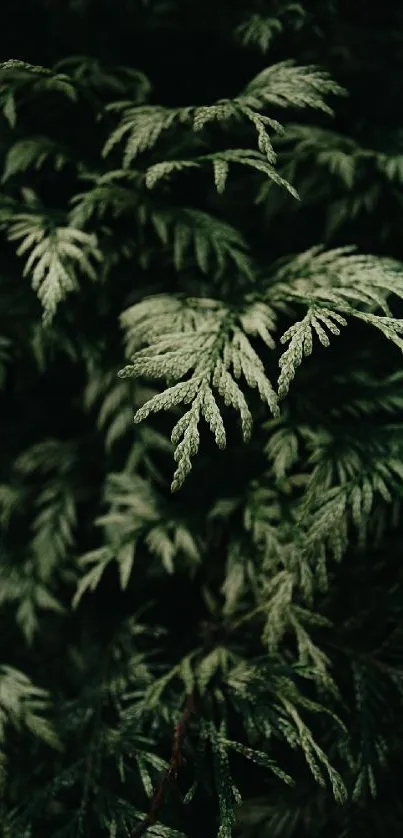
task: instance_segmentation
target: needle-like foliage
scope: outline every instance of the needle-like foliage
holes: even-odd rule
[[[82,0],[60,4],[38,0],[26,34],[10,0],[5,0],[3,29],[16,54],[3,42],[0,72],[0,386],[1,390],[0,511],[0,838],[296,838],[399,838],[401,807],[403,665],[401,541],[403,486],[403,253],[401,248],[403,153],[400,100],[402,14],[397,5],[373,10],[369,29],[358,7],[324,0],[303,4],[280,0],[205,1],[200,8],[183,0],[127,2]]]

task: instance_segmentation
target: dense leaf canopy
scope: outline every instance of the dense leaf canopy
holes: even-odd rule
[[[390,1],[375,9],[336,0],[251,0],[190,3],[185,0],[3,0],[0,42],[0,399],[2,407],[0,473],[1,550],[0,555],[0,835],[4,838],[131,838],[148,833],[155,838],[325,838],[398,838],[403,817],[399,780],[403,765],[403,582],[400,551],[403,489],[403,242],[403,130],[400,111],[403,62],[403,10]]]

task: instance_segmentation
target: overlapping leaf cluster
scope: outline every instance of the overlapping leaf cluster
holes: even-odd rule
[[[398,534],[401,523],[403,430],[401,384],[403,257],[395,236],[401,222],[400,127],[366,133],[355,113],[358,83],[354,74],[352,31],[330,2],[311,9],[283,1],[228,6],[224,22],[213,5],[214,37],[255,68],[237,90],[180,106],[172,90],[154,89],[134,51],[124,67],[102,55],[2,63],[0,70],[2,276],[0,282],[0,361],[4,438],[0,480],[0,617],[4,639],[0,659],[1,828],[6,838],[99,835],[120,838],[142,828],[165,838],[203,834],[263,836],[378,836],[402,760],[399,738],[402,694],[401,579]],[[181,0],[140,4],[124,18],[150,46],[171,26],[187,44],[193,31]],[[90,14],[91,3],[74,3],[66,13],[66,22]],[[394,836],[400,812],[395,801],[388,808],[388,832]],[[349,116],[350,134],[338,123],[338,112]],[[333,33],[326,61],[320,43]],[[345,38],[343,53],[335,33]]]

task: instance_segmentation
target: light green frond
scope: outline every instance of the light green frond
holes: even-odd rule
[[[0,63],[0,95],[4,89],[15,92],[30,90],[35,93],[40,92],[57,92],[61,93],[73,102],[77,101],[77,91],[72,78],[66,74],[56,73],[52,70],[40,66],[36,66],[20,60],[13,59]]]
[[[69,161],[68,153],[63,150],[59,145],[48,138],[40,136],[18,141],[12,145],[8,152],[6,157],[2,181],[6,182],[10,177],[33,168],[38,171],[48,159],[51,159],[56,171],[60,171]]]
[[[304,356],[308,356],[312,353],[313,343],[313,331],[317,335],[321,344],[325,347],[329,346],[330,340],[322,325],[326,325],[332,334],[339,335],[340,331],[336,323],[346,326],[347,320],[339,314],[328,309],[312,306],[308,311],[304,318],[290,327],[280,338],[282,344],[289,342],[289,347],[279,359],[279,365],[281,370],[278,382],[278,393],[280,398],[286,395],[298,368],[302,362]]]
[[[228,754],[228,750],[225,743],[225,737],[217,731],[211,723],[205,726],[212,753],[216,788],[217,792],[220,815],[220,825],[218,833],[218,838],[232,838],[232,829],[235,823],[236,817],[236,807],[240,804],[241,800],[234,786],[231,775]]]
[[[34,523],[34,537],[32,541],[32,548],[43,580],[49,579],[56,570],[61,569],[63,563],[73,548],[77,518],[76,501],[74,494],[69,486],[63,481],[52,480],[40,493],[36,501],[37,512]]]
[[[201,272],[207,275],[213,273],[218,278],[222,275],[225,269],[235,268],[247,277],[253,278],[253,271],[247,242],[238,230],[222,220],[202,211],[188,208],[183,208],[173,211],[153,211],[150,216],[150,220],[163,244],[172,246],[174,263],[176,270],[185,269],[190,262],[194,262]]]
[[[155,164],[147,170],[145,179],[146,185],[149,189],[153,188],[160,180],[168,176],[174,172],[180,172],[185,169],[194,168],[198,166],[197,162],[193,160],[175,160],[173,161],[166,161]]]
[[[268,432],[268,440],[265,448],[265,452],[270,460],[274,475],[278,479],[284,478],[289,470],[298,462],[299,452],[299,440],[295,429],[289,426],[282,418],[272,420],[264,426]]]
[[[86,554],[80,558],[80,567],[84,567],[84,572],[79,581],[77,587],[72,603],[73,609],[78,606],[84,594],[89,591],[94,591],[98,585],[107,567],[114,558],[112,550],[108,546],[104,546]]]
[[[12,222],[7,225],[8,240],[20,242],[16,252],[19,257],[28,255],[24,269],[24,276],[30,276],[33,288],[37,293],[44,310],[44,320],[47,324],[52,320],[59,304],[67,295],[78,288],[78,275],[81,273],[94,281],[97,275],[94,264],[102,260],[95,236],[69,226],[55,226],[47,216],[33,213],[20,213],[14,215]]]
[[[268,50],[274,37],[278,34],[282,32],[283,28],[282,22],[276,17],[264,17],[259,14],[254,14],[237,27],[236,34],[240,42],[244,46],[255,46],[259,48],[262,53],[266,53]]]
[[[313,738],[311,732],[302,719],[296,708],[287,700],[283,700],[282,703],[293,722],[298,733],[300,743],[307,763],[316,781],[323,786],[325,785],[324,772],[328,775],[332,788],[335,799],[340,803],[346,802],[347,796],[347,791],[342,779],[336,770],[330,765],[329,761],[324,752]]]
[[[293,786],[295,781],[285,772],[281,770],[274,760],[269,757],[266,753],[253,749],[235,741],[226,739],[222,740],[223,744],[228,747],[228,749],[234,750],[258,765],[269,769],[284,782],[288,785]]]
[[[139,173],[119,169],[100,174],[95,174],[88,172],[82,172],[81,179],[90,186],[86,191],[75,194],[71,200],[71,207],[68,218],[72,226],[81,229],[91,220],[95,219],[102,220],[109,210],[116,219],[125,214],[131,214],[139,209],[136,188],[140,179]]]
[[[202,415],[206,418],[220,447],[225,444],[225,430],[218,405],[212,391],[217,390],[225,405],[233,407],[240,414],[243,436],[246,441],[251,433],[252,417],[243,393],[233,376],[243,377],[249,386],[257,388],[262,399],[267,402],[274,415],[278,412],[277,397],[264,371],[264,366],[245,333],[236,323],[237,317],[222,304],[213,300],[178,300],[157,298],[139,304],[143,317],[140,327],[147,347],[136,352],[130,363],[119,372],[120,377],[137,377],[142,375],[170,380],[181,379],[193,370],[192,377],[173,385],[140,408],[135,417],[136,422],[142,421],[152,412],[169,409],[180,404],[191,404],[190,408],[179,420],[172,431],[172,442],[176,446],[175,457],[177,467],[173,482],[173,489],[179,489],[191,469],[191,460],[200,447],[198,425]],[[264,325],[263,336],[268,335],[268,326],[272,324],[271,312],[261,307],[239,322],[245,330],[250,329],[253,335]],[[139,322],[137,306],[122,315],[122,323],[130,323],[130,331]],[[145,327],[149,321],[154,331],[159,323],[158,311],[161,306],[161,323],[158,332],[150,333]],[[189,331],[177,331],[179,323],[183,328],[189,324]],[[137,331],[137,339],[141,340],[141,332]]]
[[[162,134],[178,122],[186,121],[189,117],[191,108],[177,109],[171,109],[158,106],[134,106],[129,102],[119,102],[108,106],[108,110],[121,113],[121,121],[117,128],[113,131],[103,149],[103,157],[108,156],[115,146],[123,141],[125,142],[125,148],[123,162],[125,167],[129,167],[138,155],[148,150],[154,146]]]
[[[299,66],[290,61],[284,61],[263,70],[247,85],[243,92],[243,96],[254,102],[258,102],[260,106],[267,103],[282,107],[311,108],[322,110],[327,113],[332,114],[332,110],[325,101],[325,96],[332,95],[342,95],[345,91],[324,72],[315,67],[307,66]]]
[[[300,198],[292,185],[278,174],[276,170],[268,160],[266,155],[260,151],[239,149],[229,149],[224,151],[196,157],[191,160],[181,160],[169,161],[155,164],[146,171],[146,183],[149,188],[153,187],[158,181],[176,171],[180,172],[190,168],[200,167],[206,162],[212,164],[216,186],[219,192],[223,191],[227,178],[228,168],[230,163],[241,165],[262,173],[268,177],[272,182],[288,191],[296,199]],[[217,186],[217,164],[224,164],[226,176],[224,182],[221,178]]]
[[[320,248],[315,248],[289,261],[276,275],[273,285],[268,290],[267,298],[274,307],[287,301],[310,306],[303,320],[291,327],[281,338],[282,343],[290,339],[290,347],[279,362],[282,367],[281,392],[285,393],[304,355],[310,354],[312,347],[312,328],[316,333],[322,344],[328,346],[329,340],[322,323],[334,334],[339,334],[338,324],[346,325],[345,314],[355,317],[378,329],[399,348],[403,349],[402,333],[403,329],[402,321],[389,316],[388,297],[392,294],[403,299],[403,275],[400,265],[392,259],[354,253],[354,248],[342,248],[325,252]],[[373,313],[376,309],[386,312],[385,316]]]
[[[0,740],[4,740],[6,725],[10,724],[18,730],[25,727],[30,733],[42,740],[51,747],[61,749],[59,740],[51,724],[44,715],[50,708],[49,694],[46,690],[36,687],[26,674],[10,666],[2,665],[0,669]]]

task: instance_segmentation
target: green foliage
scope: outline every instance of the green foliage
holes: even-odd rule
[[[403,473],[402,378],[402,132],[399,122],[402,14],[378,9],[368,31],[359,12],[332,2],[206,3],[200,10],[180,0],[113,4],[76,0],[59,8],[38,0],[28,40],[10,24],[21,58],[0,65],[1,172],[0,381],[2,408],[0,475],[0,780],[0,833],[5,838],[115,838],[215,836],[222,838],[380,838],[401,835],[398,778],[402,769],[402,582],[400,548]]]
[[[256,12],[247,17],[235,30],[235,36],[244,47],[257,47],[263,54],[268,51],[276,37],[288,28],[298,29],[305,23],[306,17],[306,12],[301,4],[297,3],[280,2],[273,5],[271,16]]]
[[[177,271],[184,268],[190,263],[197,266],[202,273],[210,276],[214,272],[217,277],[221,277],[226,269],[238,270],[241,275],[247,277],[253,277],[253,271],[247,244],[238,230],[230,225],[201,211],[188,208],[182,208],[175,211],[152,211],[150,215],[150,221],[162,243],[171,247],[174,264]]]
[[[46,160],[50,157],[54,157],[54,165],[56,170],[60,170],[68,163],[68,158],[58,146],[46,137],[36,137],[31,139],[17,141],[10,149],[7,155],[3,177],[3,182],[5,182],[11,177],[19,173],[29,170],[32,166],[37,169],[41,168]]]
[[[21,103],[37,94],[53,92],[61,93],[73,102],[77,100],[77,93],[71,78],[65,74],[57,74],[48,69],[41,66],[35,66],[19,60],[10,60],[0,64],[0,101],[3,113],[10,126],[14,128],[17,121],[17,99]]]
[[[54,315],[58,305],[68,293],[78,289],[77,270],[81,272],[92,280],[96,280],[96,271],[91,260],[100,261],[101,255],[94,236],[66,224],[58,224],[48,215],[33,211],[13,213],[7,226],[7,236],[9,240],[19,242],[16,252],[19,257],[29,254],[24,267],[23,275],[31,277],[32,288],[36,291],[44,309],[44,322],[50,322]]]
[[[298,67],[293,62],[287,61],[267,68],[258,74],[234,100],[221,99],[214,105],[171,109],[153,106],[143,107],[133,107],[126,102],[114,103],[108,110],[122,112],[122,117],[119,126],[111,135],[103,149],[103,155],[107,156],[117,144],[124,139],[126,143],[123,160],[124,166],[129,166],[138,155],[153,148],[164,133],[177,125],[191,123],[194,131],[200,132],[207,124],[216,122],[225,123],[234,119],[245,119],[252,123],[258,135],[258,145],[261,152],[266,154],[269,160],[275,160],[274,154],[266,126],[270,127],[274,131],[283,131],[279,122],[259,113],[268,104],[274,106],[300,108],[311,107],[331,114],[332,110],[325,100],[325,96],[331,93],[339,95],[343,92],[342,88],[321,71],[314,67]]]
[[[290,180],[297,189],[303,204],[315,206],[326,201],[324,238],[329,241],[352,222],[363,218],[367,224],[387,198],[397,210],[401,202],[402,164],[402,135],[400,130],[391,131],[379,136],[352,137],[323,127],[315,127],[298,124],[290,124],[283,136],[277,138],[274,144],[278,159],[279,171],[285,180]],[[262,185],[256,200],[263,205],[269,218],[272,211],[278,212],[279,202],[270,189],[270,183]],[[394,223],[386,223],[380,218],[381,228],[379,232],[381,239],[388,239]],[[311,174],[317,168],[322,173],[320,178]],[[297,209],[287,204],[287,212]]]
[[[230,406],[239,412],[244,440],[249,441],[252,425],[252,417],[245,398],[236,380],[242,376],[250,387],[257,389],[261,398],[267,402],[274,415],[278,412],[276,395],[264,371],[264,365],[249,341],[247,335],[258,336],[269,346],[273,346],[269,330],[273,324],[270,309],[262,304],[253,304],[238,315],[216,301],[207,299],[176,300],[172,297],[149,298],[124,313],[123,322],[137,339],[146,338],[150,346],[135,353],[130,364],[120,371],[120,377],[140,375],[174,381],[185,377],[193,370],[191,377],[172,385],[164,392],[155,396],[136,412],[135,422],[140,422],[152,413],[182,404],[191,404],[190,409],[178,420],[171,434],[177,466],[172,485],[172,491],[180,488],[191,468],[191,457],[197,453],[199,445],[198,425],[201,417],[207,422],[219,448],[226,446],[226,434],[223,419],[214,393],[215,389],[226,406]],[[171,315],[170,322],[166,319],[169,311]]]
[[[240,413],[244,440],[250,439],[252,418],[243,393],[235,380],[243,377],[249,387],[257,388],[260,397],[268,403],[274,416],[278,413],[278,401],[273,387],[265,375],[263,363],[247,338],[259,336],[271,350],[274,346],[272,335],[275,324],[272,310],[264,300],[270,302],[274,309],[285,301],[310,305],[303,319],[289,327],[279,340],[283,344],[289,342],[289,346],[279,360],[278,397],[284,397],[304,356],[312,354],[314,333],[325,348],[330,342],[325,326],[332,335],[340,335],[339,326],[348,324],[341,312],[354,316],[377,328],[401,349],[401,322],[388,316],[387,296],[391,293],[403,297],[403,284],[400,266],[391,260],[353,255],[347,248],[323,253],[317,249],[300,255],[272,275],[267,293],[239,314],[211,299],[176,299],[172,296],[150,298],[126,311],[122,316],[123,324],[139,343],[146,341],[149,345],[135,353],[130,364],[118,373],[122,378],[141,375],[151,378],[164,378],[173,384],[165,391],[155,396],[136,413],[135,421],[140,422],[154,412],[190,402],[191,408],[178,421],[172,432],[171,441],[177,446],[175,456],[177,467],[173,482],[173,489],[179,489],[191,467],[190,459],[199,449],[198,423],[201,415],[207,421],[220,449],[226,446],[224,423],[212,389],[216,389],[226,405],[230,405]],[[357,304],[387,312],[384,317],[358,308]],[[332,304],[332,309],[323,306],[324,302]]]
[[[13,728],[19,732],[23,731],[41,740],[47,745],[60,750],[60,743],[52,725],[46,717],[46,713],[49,712],[49,696],[47,691],[34,686],[26,675],[12,667],[3,664],[0,670],[0,744],[1,748],[0,759],[0,782],[3,793],[7,775],[7,763],[4,748],[6,744],[8,728]]]

